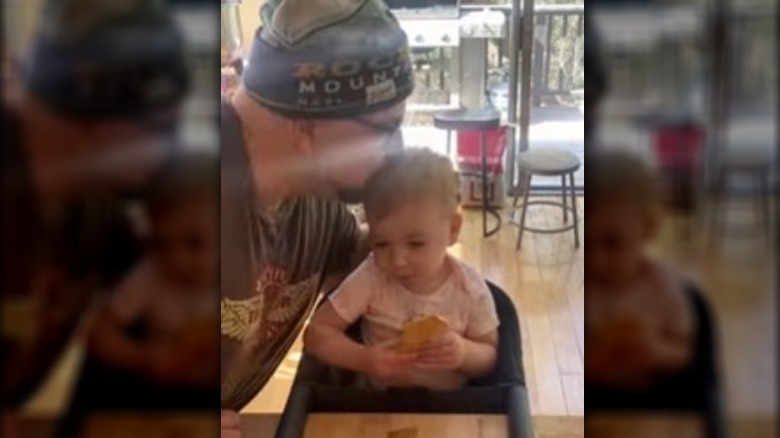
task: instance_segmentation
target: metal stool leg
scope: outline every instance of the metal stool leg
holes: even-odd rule
[[[717,170],[714,183],[711,204],[709,209],[710,213],[709,224],[709,239],[711,245],[719,240],[719,236],[721,229],[721,220],[720,216],[724,194],[723,192],[726,187],[726,179],[727,177],[725,169],[722,168]]]
[[[770,169],[765,167],[762,170],[759,177],[760,191],[760,197],[759,201],[761,206],[764,232],[768,234],[770,233],[771,223],[771,215],[770,211],[771,195],[769,186],[771,181],[771,174]]]
[[[452,159],[451,152],[451,133],[452,131],[448,129],[447,131],[446,129],[447,134],[446,147],[446,154],[448,158]]]
[[[519,176],[518,186],[515,192],[513,197],[512,208],[510,209],[509,220],[511,221],[516,210],[521,193],[523,189],[520,185],[520,181],[522,181],[522,175]]]
[[[488,181],[489,171],[487,161],[487,146],[486,133],[483,129],[481,132],[480,138],[482,165],[482,196],[483,236],[488,237],[497,233],[501,227],[501,216],[497,211],[490,206],[490,200],[488,186]],[[492,215],[496,220],[496,224],[494,228],[489,231],[487,223],[488,214]]]
[[[563,218],[564,223],[568,223],[568,219],[567,198],[567,190],[566,175],[561,175],[562,200],[562,204]]]
[[[574,172],[570,172],[569,176],[571,195],[572,213],[574,225],[575,245],[576,248],[579,248],[580,244],[579,229],[579,217],[577,207],[576,192],[574,180]]]
[[[488,175],[487,156],[485,132],[481,130],[480,137],[482,177],[482,198],[483,234],[484,238],[488,236],[487,221],[487,211],[489,207],[488,192]]]
[[[516,249],[518,250],[521,248],[525,225],[526,216],[527,212],[530,189],[530,185],[532,174],[528,172],[523,178],[524,182],[523,187],[524,185],[523,203],[521,207],[521,215],[519,225],[518,240],[517,238]]]
[[[515,212],[518,207],[518,202],[521,196],[525,189],[524,184],[525,179],[524,174],[525,172],[517,166],[516,174],[518,179],[517,186],[514,196],[511,211],[510,209],[509,220],[511,221],[513,220]]]

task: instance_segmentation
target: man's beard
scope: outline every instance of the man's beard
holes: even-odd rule
[[[339,190],[337,195],[339,199],[343,202],[347,204],[358,204],[362,203],[365,197],[365,192],[364,188],[348,188]]]
[[[118,157],[105,156],[105,162],[98,162],[94,169],[95,173],[93,179],[104,182],[104,188],[120,198],[135,198],[147,192],[150,186],[173,162],[178,154],[177,148],[167,141],[158,140],[142,145],[127,145]]]
[[[365,198],[365,187],[352,187],[350,188],[342,188],[337,191],[338,198],[347,204],[359,204],[363,202]],[[382,147],[382,155],[381,162],[377,168],[381,166],[387,159],[389,155],[398,154],[403,152],[404,148],[402,137],[400,141],[396,143],[388,141]],[[395,135],[400,137],[401,133],[400,130]]]

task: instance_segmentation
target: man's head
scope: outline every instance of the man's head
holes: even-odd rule
[[[597,135],[600,108],[608,88],[608,72],[604,63],[599,33],[595,23],[589,19],[590,15],[586,14],[585,18],[584,53],[584,61],[588,68],[588,73],[585,77],[584,82],[585,99],[584,110],[585,147],[589,149]]]
[[[142,184],[165,157],[173,136],[178,116],[178,107],[188,88],[188,75],[184,61],[183,38],[163,2],[158,0],[134,0],[111,2],[95,0],[51,0],[46,3],[40,28],[22,65],[25,94],[33,104],[29,107],[42,114],[36,121],[57,121],[49,126],[67,126],[68,142],[77,144],[56,144],[64,138],[52,138],[52,147],[69,149],[65,154],[83,179],[98,184],[128,188]]]
[[[607,286],[618,287],[627,283],[637,271],[645,251],[645,247],[654,237],[658,229],[660,217],[660,191],[655,173],[639,158],[629,152],[609,150],[594,151],[590,159],[588,183],[588,203],[586,229],[586,266],[588,278]]]
[[[401,140],[398,132],[405,110],[404,101],[412,93],[413,77],[406,36],[393,16],[381,0],[271,0],[262,9],[263,25],[258,29],[243,77],[242,92],[251,97],[253,101],[284,120],[280,125],[288,125],[302,160],[312,161],[313,177],[323,184],[348,192],[359,189],[365,179],[380,162],[386,152],[401,149]]]
[[[440,272],[448,247],[457,241],[462,221],[459,211],[459,178],[448,158],[424,149],[409,149],[387,159],[369,179],[366,184],[365,210],[371,233],[374,255],[380,269],[399,280],[410,290],[420,287]]]

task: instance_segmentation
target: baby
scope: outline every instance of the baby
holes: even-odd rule
[[[641,160],[625,152],[601,151],[594,153],[589,166],[586,234],[586,301],[585,334],[588,347],[585,375],[587,386],[632,392],[649,390],[662,377],[683,370],[691,359],[694,322],[680,277],[647,254],[646,247],[655,238],[660,222],[660,196],[655,175]]]
[[[389,158],[367,183],[365,209],[373,250],[370,256],[353,272],[315,313],[304,335],[304,350],[328,364],[362,373],[372,387],[380,390],[389,387],[422,387],[437,390],[459,389],[468,379],[483,376],[492,371],[495,365],[498,321],[494,303],[484,280],[476,270],[448,254],[446,249],[457,241],[462,222],[458,203],[459,193],[458,176],[447,158],[422,149],[409,149]],[[431,340],[414,350],[402,349],[399,340],[405,324],[418,317],[437,315],[449,325],[446,333]],[[350,325],[361,318],[363,344],[352,341],[344,332]]]
[[[219,371],[218,352],[218,323],[214,314],[218,288],[218,168],[210,157],[189,157],[166,173],[155,187],[144,205],[150,228],[147,254],[113,293],[101,312],[91,337],[91,351],[105,362],[137,375],[145,376],[153,384],[203,388],[214,386]]]

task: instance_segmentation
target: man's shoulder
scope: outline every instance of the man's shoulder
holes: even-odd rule
[[[312,194],[297,195],[285,202],[285,207],[291,213],[288,217],[294,220],[304,222],[315,222],[319,224],[317,228],[327,231],[335,231],[335,226],[352,217],[346,205],[341,201],[334,198]]]
[[[308,194],[295,197],[292,202],[300,206],[304,206],[311,209],[344,212],[348,212],[346,204],[339,199],[327,196],[322,196],[314,194]]]

